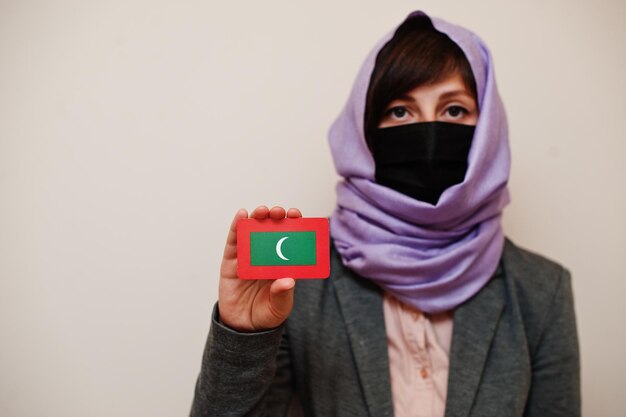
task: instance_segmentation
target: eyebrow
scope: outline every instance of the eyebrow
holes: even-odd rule
[[[441,99],[446,99],[460,95],[473,99],[473,96],[466,90],[460,89],[456,89],[458,90],[453,90],[445,92],[438,97]],[[395,99],[396,100],[402,100],[411,102],[415,102],[414,98],[413,97],[409,95],[404,94]]]
[[[445,99],[456,96],[461,95],[468,97],[473,99],[473,97],[470,93],[465,90],[453,90],[443,93],[440,97],[441,99]]]

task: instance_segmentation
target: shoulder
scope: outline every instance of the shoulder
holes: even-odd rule
[[[502,258],[506,267],[520,272],[529,273],[536,275],[551,275],[555,273],[560,273],[564,268],[557,262],[527,249],[520,247],[507,238],[505,242]]]
[[[518,295],[525,298],[535,300],[534,302],[548,302],[558,288],[562,285],[564,280],[569,282],[570,278],[569,271],[557,262],[536,253],[520,247],[515,244],[510,240],[506,239],[502,257],[502,265],[504,269],[507,282]]]
[[[502,257],[502,264],[509,308],[514,310],[522,316],[531,350],[541,337],[548,321],[554,318],[563,309],[571,309],[573,302],[570,273],[567,269],[558,263],[534,252],[519,247],[507,238]]]

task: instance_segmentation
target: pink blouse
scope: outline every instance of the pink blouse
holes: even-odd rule
[[[427,315],[399,301],[386,292],[384,298],[384,315],[387,335],[394,417],[444,417],[449,364],[448,359],[452,336],[453,323],[451,311],[434,315]]]

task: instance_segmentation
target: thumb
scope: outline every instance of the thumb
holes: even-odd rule
[[[278,279],[273,282],[270,288],[270,304],[274,313],[277,317],[276,318],[282,321],[286,320],[292,309],[294,297],[295,281],[293,278],[281,278],[283,279]]]

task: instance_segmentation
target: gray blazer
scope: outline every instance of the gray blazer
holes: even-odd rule
[[[333,252],[331,263],[331,277],[327,280],[301,280],[296,287],[294,311],[281,328],[261,333],[244,334],[233,331],[218,323],[215,311],[196,388],[190,416],[285,416],[297,410],[307,416],[327,417],[334,416],[393,416],[388,357],[381,290],[370,281],[359,277],[342,265],[339,257]],[[492,279],[478,294],[455,310],[445,417],[504,417],[508,416],[543,417],[575,417],[580,415],[579,354],[571,285],[569,273],[559,265],[517,247],[507,239],[500,266]]]

